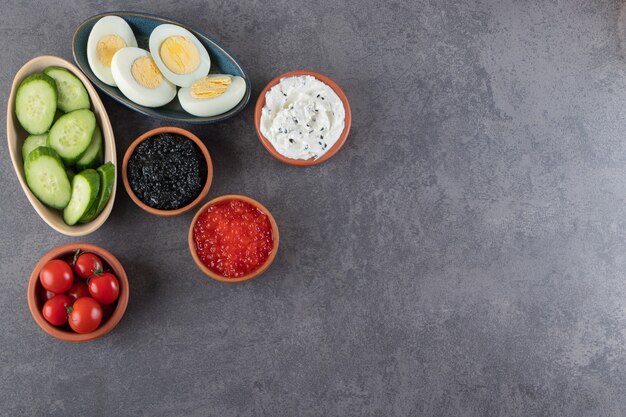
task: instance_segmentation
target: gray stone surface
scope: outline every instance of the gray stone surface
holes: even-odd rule
[[[76,240],[56,233],[40,220],[20,189],[4,145],[0,149],[0,416],[77,416],[626,416],[626,208],[626,142],[624,136],[626,81],[620,1],[346,1],[211,2],[197,1],[64,1],[56,4],[7,0],[0,15],[0,101],[5,104],[13,75],[26,60],[45,53],[71,58],[71,35],[79,23],[95,13],[130,8],[167,16],[213,35],[238,57],[253,79],[253,103],[266,82],[283,71],[303,68],[321,71],[336,80],[350,99],[354,115],[352,132],[343,150],[322,166],[304,169],[279,164],[262,148],[254,132],[252,103],[240,116],[218,125],[189,127],[205,140],[215,162],[215,180],[209,196],[240,192],[258,199],[273,211],[281,229],[281,247],[273,267],[261,278],[243,285],[226,285],[208,280],[194,267],[185,242],[192,213],[170,219],[149,216],[134,205],[121,187],[112,214],[105,226],[84,240],[109,248],[124,264],[131,279],[131,299],[124,321],[106,338],[86,344],[65,344],[44,334],[30,317],[25,298],[27,277],[40,256],[57,245]],[[114,126],[120,160],[131,139],[162,123],[141,116],[103,96]]]

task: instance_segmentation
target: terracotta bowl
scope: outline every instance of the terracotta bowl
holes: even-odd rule
[[[205,198],[210,188],[213,175],[213,167],[210,155],[206,147],[198,137],[189,131],[180,128],[167,126],[154,129],[144,133],[131,143],[124,156],[122,167],[122,178],[124,186],[131,199],[142,209],[152,214],[160,216],[175,216],[187,212],[199,204],[201,200]],[[183,136],[193,141],[201,151],[205,158],[207,169],[207,178],[204,186],[201,192],[192,202],[185,206],[174,210],[161,210],[149,206],[139,199],[132,189],[129,183],[127,173],[128,162],[136,147],[145,140],[160,133],[171,133]]]
[[[345,94],[341,89],[333,80],[322,74],[316,72],[305,70],[298,70],[285,73],[278,76],[268,83],[266,87],[261,92],[256,103],[254,115],[254,121],[257,134],[262,144],[273,157],[286,164],[297,166],[307,166],[320,164],[328,160],[339,151],[345,142],[349,133],[351,125],[351,109],[347,98]],[[276,151],[272,144],[262,134],[260,128],[261,111],[265,104],[265,97],[267,92],[275,85],[279,83],[281,79],[294,76],[300,76],[303,75],[310,75],[330,86],[338,96],[342,102],[345,109],[345,126],[343,131],[336,143],[322,156],[317,159],[311,158],[307,160],[287,158]]]
[[[76,242],[60,246],[50,251],[42,257],[33,270],[30,276],[27,292],[27,298],[30,311],[37,324],[48,334],[60,340],[71,342],[85,342],[99,338],[110,332],[119,322],[124,314],[127,307],[129,296],[129,284],[127,275],[117,258],[108,251],[98,246],[92,244]],[[51,325],[44,318],[41,311],[43,304],[40,299],[40,294],[42,287],[39,278],[39,272],[48,261],[73,255],[78,249],[98,255],[111,269],[118,279],[120,287],[120,293],[114,313],[93,332],[86,334],[80,334]]]
[[[228,283],[236,283],[251,280],[257,277],[267,270],[272,263],[276,256],[279,244],[279,232],[277,224],[274,218],[267,208],[254,199],[241,195],[223,195],[212,200],[205,204],[199,209],[191,222],[188,234],[188,244],[191,255],[199,269],[206,275],[215,280]],[[272,251],[263,265],[256,270],[244,276],[233,278],[225,277],[212,271],[201,262],[197,254],[193,237],[193,230],[197,220],[204,210],[208,207],[221,201],[232,199],[243,201],[248,203],[254,206],[268,216],[271,225],[273,240],[273,244]]]
[[[103,104],[91,83],[76,66],[61,58],[53,56],[39,56],[24,64],[15,76],[7,105],[7,137],[10,156],[20,184],[27,198],[40,217],[51,227],[59,232],[69,236],[84,236],[97,230],[108,218],[113,207],[117,188],[117,177],[114,181],[110,198],[103,210],[95,219],[88,223],[69,226],[63,220],[62,211],[49,208],[41,202],[37,198],[30,190],[27,185],[24,174],[24,167],[21,149],[24,141],[28,134],[20,125],[15,114],[15,101],[16,91],[23,79],[30,74],[41,71],[47,67],[54,66],[65,68],[78,77],[85,87],[90,98],[94,114],[102,132],[104,147],[104,160],[112,162],[117,167],[115,140],[111,124]]]

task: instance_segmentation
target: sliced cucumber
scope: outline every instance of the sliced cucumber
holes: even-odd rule
[[[30,189],[41,202],[51,207],[59,209],[65,208],[70,200],[71,186],[64,167],[61,160],[57,154],[53,149],[41,146],[35,149],[29,154],[25,162],[24,167],[26,181]]]
[[[102,191],[99,196],[98,207],[96,213],[96,215],[100,214],[103,210],[105,206],[110,198],[112,191],[114,185],[116,180],[116,172],[115,165],[111,162],[107,162],[98,168],[97,171],[100,175]]]
[[[85,169],[91,168],[95,168],[99,166],[103,163],[103,145],[102,136],[100,128],[96,125],[91,141],[87,149],[76,163],[76,167],[77,171],[81,171]]]
[[[113,186],[115,182],[115,166],[110,162],[108,162],[97,169],[97,171],[100,176],[100,189],[96,201],[80,220],[81,223],[86,223],[91,221],[101,213],[109,199],[111,195]]]
[[[57,67],[48,67],[43,72],[55,80],[58,92],[57,105],[63,112],[69,112],[80,109],[90,109],[90,101],[89,96],[82,82],[73,74],[65,68]]]
[[[57,106],[57,98],[58,94],[56,85],[54,79],[42,73],[34,73],[25,78],[21,83],[17,90],[15,104],[15,111],[19,122],[26,131],[31,134],[42,134],[49,130],[54,118]]]
[[[69,202],[63,211],[63,217],[65,222],[70,226],[76,224],[95,202],[98,195],[100,186],[100,179],[98,173],[92,169],[87,169],[75,175],[72,181],[71,196]]]
[[[47,132],[46,134],[36,135],[31,135],[26,138],[23,144],[22,149],[22,156],[24,161],[25,161],[29,153],[35,149],[41,146],[46,146],[47,142]]]
[[[50,130],[48,137],[48,146],[54,149],[59,155],[66,165],[73,165],[85,152],[89,146],[96,126],[96,119],[94,113],[86,109],[82,109],[67,113],[60,117],[54,124]]]

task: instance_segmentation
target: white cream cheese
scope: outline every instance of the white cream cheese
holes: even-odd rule
[[[282,156],[293,159],[302,159],[319,158],[324,154],[336,143],[344,129],[345,110],[342,102],[335,92],[326,84],[310,75],[284,78],[264,95],[266,101],[261,113],[260,128],[262,134]]]

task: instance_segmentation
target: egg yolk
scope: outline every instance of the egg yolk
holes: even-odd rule
[[[160,56],[167,68],[176,74],[191,74],[200,64],[200,55],[197,47],[192,41],[182,36],[169,36],[161,45],[159,51]]]
[[[101,38],[98,42],[96,46],[96,53],[98,58],[105,66],[110,67],[112,59],[116,52],[123,48],[127,46],[126,42],[118,35],[114,34],[110,34]]]
[[[193,98],[200,99],[210,99],[221,95],[225,93],[229,87],[232,81],[230,77],[223,76],[221,77],[205,77],[193,83],[190,88],[190,93]]]
[[[134,61],[131,67],[131,73],[134,79],[142,86],[146,88],[153,89],[157,88],[161,84],[163,77],[162,73],[159,70],[152,58],[144,56],[139,58]]]

